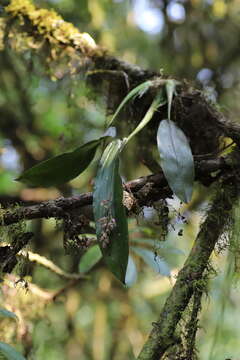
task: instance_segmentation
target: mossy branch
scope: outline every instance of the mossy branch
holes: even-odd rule
[[[40,218],[55,218],[64,219],[69,211],[77,211],[84,215],[88,218],[92,218],[92,193],[85,193],[67,198],[62,197],[55,200],[45,201],[35,205],[25,206],[21,206],[15,209],[1,209],[1,225],[5,226],[17,223],[22,220],[28,220]],[[126,190],[123,202],[128,211],[134,211],[136,206],[150,206],[155,201],[172,196],[172,192],[168,185],[166,180],[162,172],[161,173],[142,177],[128,182],[123,186]],[[212,180],[210,174],[215,171],[220,171],[229,170],[232,168],[227,164],[228,160],[220,157],[220,158],[209,160],[203,160],[196,162],[196,179],[204,177],[205,181],[214,181],[214,177]]]
[[[174,345],[178,341],[175,337],[175,330],[182,317],[182,315],[192,296],[195,288],[202,279],[203,274],[207,267],[209,259],[217,241],[223,232],[231,214],[232,207],[238,196],[238,190],[232,181],[228,179],[225,183],[221,183],[211,207],[206,216],[206,220],[202,225],[189,256],[179,274],[176,282],[161,312],[159,319],[154,325],[150,335],[137,359],[140,360],[160,360],[168,348]]]
[[[5,31],[9,23],[14,24],[14,20],[18,20],[18,27],[14,29],[15,25],[11,26],[9,30],[8,42],[12,48],[18,51],[22,51],[29,49],[36,51],[43,49],[44,45],[48,44],[49,56],[46,62],[54,62],[60,54],[69,57],[70,74],[72,74],[89,69],[114,70],[119,70],[124,72],[131,78],[138,82],[141,82],[158,74],[154,71],[144,70],[137,66],[133,65],[109,55],[105,49],[97,45],[91,35],[85,32],[81,32],[72,24],[66,21],[58,14],[53,10],[39,9],[33,4],[31,0],[10,0],[9,6],[5,6],[6,18],[0,23],[0,49],[4,49],[4,38],[1,33]],[[14,31],[22,39],[20,48],[18,42],[14,40]],[[71,59],[73,60],[74,66],[71,66]]]

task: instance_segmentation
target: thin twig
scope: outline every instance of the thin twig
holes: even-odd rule
[[[28,281],[25,281],[19,277],[16,276],[12,274],[8,274],[4,279],[4,283],[9,287],[12,288],[16,287],[17,283],[18,284],[24,283],[23,284],[22,288],[28,292],[28,291],[45,301],[47,302],[56,301],[57,298],[63,294],[70,288],[76,285],[82,278],[69,280],[66,285],[55,291],[52,291],[44,289],[35,284]]]
[[[33,252],[29,251],[19,251],[18,255],[26,257],[29,261],[38,263],[40,265],[45,267],[60,276],[66,279],[76,280],[85,279],[89,279],[89,276],[84,275],[82,274],[74,273],[70,273],[66,272],[60,268],[50,260],[45,257]]]

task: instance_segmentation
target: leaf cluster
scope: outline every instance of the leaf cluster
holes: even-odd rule
[[[168,119],[160,121],[157,136],[158,149],[160,154],[160,164],[171,189],[182,201],[189,202],[193,191],[194,169],[193,156],[187,139],[182,130],[170,119],[172,102],[176,89],[177,82],[173,80],[163,80],[158,88],[155,96],[149,108],[141,121],[128,137],[111,141],[105,149],[99,162],[98,172],[95,181],[93,200],[94,217],[98,242],[106,264],[116,277],[124,283],[129,259],[128,230],[126,211],[123,204],[123,193],[122,182],[119,172],[119,158],[122,151],[133,137],[137,135],[152,119],[155,113],[168,102]],[[18,180],[32,186],[57,186],[73,179],[85,170],[94,158],[97,148],[110,136],[104,136],[99,139],[91,141],[81,146],[69,153],[64,153],[40,163],[27,170],[19,176]],[[151,87],[156,86],[154,80],[145,82],[132,90],[126,97],[119,106],[108,125],[109,127],[116,119],[118,114],[127,102],[137,97],[142,97]],[[149,255],[144,253],[144,257],[149,259]]]

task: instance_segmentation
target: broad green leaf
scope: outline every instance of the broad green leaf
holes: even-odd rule
[[[124,145],[128,143],[131,139],[134,136],[141,130],[145,127],[152,118],[155,112],[158,108],[159,107],[164,105],[165,103],[166,105],[166,100],[163,95],[162,89],[160,89],[159,93],[156,95],[153,101],[145,115],[141,122],[138,125],[134,130],[124,141]]]
[[[89,271],[93,266],[97,264],[100,259],[102,258],[102,254],[100,249],[98,245],[94,245],[81,257],[79,265],[79,270],[81,273],[85,273]]]
[[[13,313],[13,312],[6,310],[8,309],[0,308],[0,317],[5,317],[15,319],[15,320],[18,319],[16,315],[16,314]]]
[[[187,203],[191,200],[194,180],[194,165],[193,156],[187,138],[181,129],[171,120],[162,120],[160,123],[157,134],[157,142],[160,155],[160,163],[166,178],[170,187],[180,200]]]
[[[34,186],[45,187],[56,186],[68,182],[76,177],[86,169],[93,159],[95,155],[97,148],[101,142],[105,138],[99,138],[101,139],[91,141],[79,147],[73,151],[68,153],[64,153],[37,164],[31,168],[22,173],[16,180],[24,183],[30,186]]]
[[[11,346],[3,342],[0,342],[0,354],[2,354],[8,360],[26,360],[26,358],[24,357]]]
[[[131,99],[136,97],[139,96],[141,97],[149,88],[152,82],[149,80],[147,81],[142,83],[130,91],[120,104],[115,112],[113,116],[108,124],[109,127],[114,121],[117,116],[126,103],[131,100]]]
[[[133,285],[136,282],[137,278],[137,269],[134,261],[132,257],[129,254],[127,269],[126,273],[125,282],[126,286],[129,287]]]
[[[169,277],[171,275],[170,270],[170,269],[167,263],[156,254],[150,250],[137,247],[132,247],[131,249],[145,261],[145,263],[149,265],[154,270],[161,275]]]
[[[122,202],[123,196],[122,182],[119,173],[119,156],[122,146],[122,140],[114,140],[106,148],[101,159],[99,168],[95,182],[95,186],[93,194],[93,204],[94,216],[96,224],[96,233],[103,256],[104,261],[113,274],[122,282],[125,283],[125,277],[128,261],[128,255],[129,251],[128,246],[128,229],[126,213]]]

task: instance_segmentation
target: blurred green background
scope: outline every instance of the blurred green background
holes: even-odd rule
[[[20,317],[18,322],[8,319],[0,319],[0,340],[13,345],[30,359],[67,360],[129,360],[138,354],[175,280],[176,275],[188,254],[208,203],[211,190],[196,185],[194,196],[188,207],[179,206],[178,200],[171,201],[171,222],[169,235],[165,243],[161,243],[154,212],[148,209],[137,219],[129,219],[130,240],[148,239],[160,258],[162,267],[156,272],[133,253],[138,272],[138,280],[128,289],[123,288],[100,263],[89,273],[89,280],[83,280],[68,288],[53,301],[49,296],[55,291],[67,286],[68,282],[40,265],[20,264],[16,270],[16,275],[10,276],[2,285],[0,292],[0,303]],[[48,8],[53,8],[82,31],[89,33],[99,45],[103,46],[116,56],[132,63],[186,80],[202,90],[212,102],[217,101],[219,107],[234,121],[238,121],[240,106],[239,98],[240,60],[239,42],[240,36],[240,0],[171,0],[138,0],[132,1],[108,0],[35,0],[35,4]],[[105,120],[104,96],[95,96],[82,80],[81,76],[65,77],[57,81],[51,81],[42,67],[37,55],[32,57],[28,51],[23,54],[17,54],[10,51],[0,51],[0,199],[2,204],[19,196],[24,200],[38,201],[76,194],[92,190],[92,179],[96,173],[97,158],[84,173],[69,184],[57,189],[30,189],[12,180],[21,172],[36,163],[60,152],[69,150],[102,134]],[[205,360],[240,359],[239,324],[239,286],[232,276],[232,255],[225,253],[213,255],[212,260],[218,274],[210,280],[208,296],[204,297],[198,340],[199,358]],[[66,256],[62,243],[62,230],[55,220],[36,220],[27,224],[27,228],[35,232],[35,237],[29,249],[49,259],[66,271],[79,272],[80,255],[75,253]],[[122,161],[123,176],[128,180],[150,173],[133,155]],[[31,285],[28,291],[23,281],[14,286],[14,280],[23,273],[28,275],[26,279]],[[6,235],[3,231],[2,240],[7,241]],[[188,220],[186,224],[179,212]],[[11,228],[8,235],[11,240]]]

